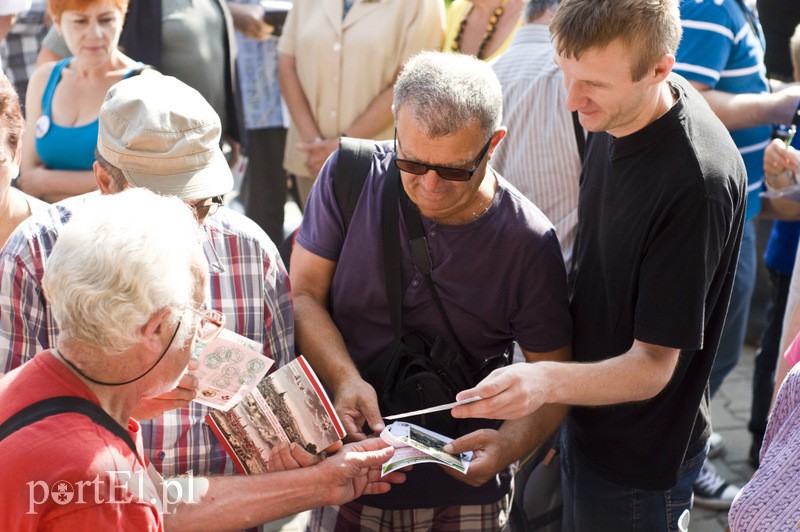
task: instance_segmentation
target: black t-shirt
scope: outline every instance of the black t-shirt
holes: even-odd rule
[[[704,393],[726,313],[741,240],[746,194],[746,169],[729,133],[700,96],[684,79],[673,74],[669,80],[677,101],[667,113],[640,131],[618,139],[602,132],[588,137],[586,159],[580,185],[577,266],[571,308],[574,321],[574,356],[577,361],[598,361],[625,354],[635,340],[682,350],[676,371],[665,389],[649,401],[594,408],[574,407],[568,420],[572,447],[588,467],[612,482],[643,489],[669,489],[676,481],[676,473],[685,456],[701,452],[708,435],[708,398]]]

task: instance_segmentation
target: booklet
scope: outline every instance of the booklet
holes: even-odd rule
[[[236,354],[231,354],[230,359],[237,368],[240,386],[226,402],[235,402],[226,411],[212,403],[216,400],[222,401],[223,396],[206,397],[204,391],[218,389],[209,385],[205,375],[201,380],[198,401],[218,409],[212,411],[205,417],[208,424],[228,453],[240,473],[251,474],[266,472],[272,448],[283,443],[296,442],[311,454],[317,454],[345,436],[345,430],[320,382],[305,358],[301,356],[274,372],[248,385],[243,384],[249,377],[242,378],[242,364],[252,368],[254,361],[246,357],[250,353],[242,352],[241,358]],[[200,355],[201,364],[213,353],[220,339],[218,338],[205,348]],[[235,380],[230,368],[225,374],[231,383]],[[268,369],[272,361],[259,353]]]
[[[380,437],[395,448],[395,452],[391,459],[382,466],[382,476],[401,468],[427,462],[446,465],[466,475],[473,456],[473,451],[457,454],[452,454],[444,452],[443,447],[453,439],[411,423],[398,421],[387,426],[381,433]]]
[[[264,346],[224,328],[217,337],[209,344],[197,341],[192,355],[199,361],[199,367],[191,373],[200,380],[196,402],[224,411],[228,410],[243,399],[265,375],[273,364],[273,360],[261,354]]]

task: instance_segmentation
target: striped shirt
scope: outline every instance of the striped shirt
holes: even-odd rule
[[[206,304],[226,314],[226,328],[263,344],[265,355],[273,357],[280,366],[294,356],[294,321],[289,281],[274,245],[256,224],[242,215],[223,207],[201,225],[204,252],[209,263],[210,283],[210,300]],[[73,212],[97,193],[92,193],[65,200],[30,218],[19,226],[0,253],[0,370],[6,373],[26,362],[39,352],[56,346],[58,328],[43,293],[41,283],[46,261],[54,245],[60,229],[68,220]],[[153,420],[140,421],[145,450],[152,463],[166,477],[192,472],[197,475],[216,474],[233,471],[232,464],[204,420],[209,408],[193,402],[189,406],[167,412]]]
[[[561,73],[554,61],[554,53],[547,25],[529,24],[518,29],[510,46],[492,65],[502,85],[504,113],[508,134],[498,147],[491,161],[492,166],[543,212],[554,225],[561,247],[565,262],[569,263],[577,229],[578,182],[581,166],[571,115],[565,106],[566,94]]]
[[[764,93],[769,91],[764,63],[764,38],[758,21],[752,12],[736,0],[681,0],[680,8],[683,31],[683,36],[677,54],[674,70],[689,80],[706,85],[713,89],[735,94]],[[748,193],[746,218],[750,219],[760,211],[759,191],[763,188],[763,153],[771,138],[772,126],[767,123],[756,127],[729,131],[741,154],[748,172]]]

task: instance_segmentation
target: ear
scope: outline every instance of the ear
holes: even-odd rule
[[[140,330],[143,344],[147,349],[159,355],[164,350],[165,346],[174,331],[171,330],[171,320],[167,320],[172,312],[169,308],[163,308],[153,314],[150,318]]]
[[[675,61],[675,54],[665,54],[656,65],[654,70],[653,79],[654,83],[659,83],[665,80],[672,71]]]
[[[490,159],[500,142],[505,136],[507,133],[507,126],[502,126],[494,132],[490,145],[488,152],[488,158]]]
[[[117,192],[113,179],[99,163],[96,160],[93,164],[93,169],[98,188],[102,194],[112,194]]]

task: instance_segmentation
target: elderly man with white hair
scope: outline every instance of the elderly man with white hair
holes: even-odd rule
[[[163,481],[143,454],[140,425],[130,416],[142,396],[158,395],[173,389],[190,360],[195,339],[212,340],[225,324],[223,314],[203,308],[208,284],[207,266],[191,211],[179,200],[136,189],[96,199],[67,223],[52,251],[43,282],[52,312],[61,329],[57,347],[40,353],[29,363],[0,378],[0,467],[4,471],[0,491],[0,528],[7,530],[51,529],[78,530],[93,526],[146,530],[167,528],[214,529],[244,528],[303,508],[348,501],[364,492],[383,492],[390,486],[380,475],[379,466],[393,451],[378,439],[350,446],[320,463],[298,445],[280,448],[279,469],[309,468],[244,477],[187,478]],[[27,419],[18,412],[36,412]]]
[[[97,155],[94,171],[101,194],[114,194],[131,187],[143,187],[160,194],[176,196],[193,209],[200,225],[199,232],[211,282],[205,305],[228,316],[226,328],[264,345],[264,353],[282,364],[294,356],[294,319],[288,277],[274,245],[256,224],[241,214],[220,205],[222,195],[232,190],[233,178],[219,146],[221,130],[219,117],[200,93],[174,78],[157,74],[130,78],[111,87],[100,110]],[[98,195],[94,193],[67,199],[23,223],[12,235],[0,254],[0,372],[8,372],[31,359],[36,353],[55,346],[59,328],[40,283],[51,251],[64,223]],[[204,420],[209,408],[191,401],[196,393],[194,377],[186,376],[178,388],[160,397],[147,397],[138,403],[133,416],[141,421],[145,452],[161,475],[170,476],[191,472],[196,475],[233,473],[233,466],[225,451]],[[152,212],[141,211],[137,222],[146,223]]]

